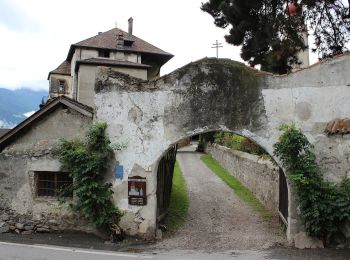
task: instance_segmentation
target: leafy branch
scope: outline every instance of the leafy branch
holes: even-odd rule
[[[90,220],[101,230],[111,232],[120,219],[122,215],[121,211],[113,205],[112,198],[113,192],[111,188],[113,184],[105,182],[105,175],[108,169],[109,163],[113,157],[113,150],[110,144],[110,141],[105,132],[107,127],[107,123],[99,123],[94,125],[90,128],[85,141],[81,141],[77,140],[73,141],[62,140],[57,149],[56,153],[64,169],[68,171],[70,175],[74,180],[72,184],[64,188],[61,194],[74,194],[74,198],[72,207],[76,211],[80,213],[86,218]]]
[[[274,153],[281,161],[288,173],[288,177],[296,191],[297,197],[297,201],[299,205],[301,218],[304,224],[307,233],[311,236],[322,239],[326,246],[332,235],[342,231],[342,226],[346,221],[350,221],[350,179],[345,179],[338,185],[330,182],[323,179],[316,161],[316,157],[313,151],[313,147],[302,132],[293,125],[282,125],[279,129],[283,132],[278,141],[274,146]]]

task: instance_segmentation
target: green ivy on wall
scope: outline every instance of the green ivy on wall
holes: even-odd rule
[[[326,246],[330,237],[338,232],[341,232],[341,228],[345,221],[350,221],[350,179],[346,178],[338,185],[325,180],[320,173],[320,169],[316,162],[316,157],[313,151],[313,147],[303,133],[293,125],[282,125],[279,129],[283,132],[278,141],[274,146],[274,153],[281,161],[288,174],[288,178],[291,182],[297,195],[297,200],[300,210],[301,218],[304,224],[306,230],[309,235],[315,237],[322,239]]]
[[[106,134],[107,123],[99,123],[94,125],[90,128],[84,141],[72,141],[62,140],[56,152],[63,168],[68,171],[73,179],[73,184],[63,189],[61,194],[74,194],[73,204],[72,205],[73,209],[81,214],[87,219],[91,221],[100,229],[104,231],[111,232],[120,219],[122,215],[121,211],[113,204],[112,199],[113,192],[111,188],[113,184],[104,182],[109,163],[113,157],[113,150],[110,144],[110,141]]]

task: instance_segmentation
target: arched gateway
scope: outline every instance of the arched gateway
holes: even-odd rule
[[[347,174],[349,153],[349,140],[342,137],[328,137],[324,132],[327,123],[336,118],[345,118],[350,116],[350,80],[347,75],[350,70],[350,56],[346,55],[285,76],[275,76],[252,69],[240,63],[221,59],[201,59],[155,81],[143,81],[120,74],[100,66],[96,78],[95,89],[96,121],[104,121],[108,123],[108,132],[112,143],[126,143],[126,149],[116,153],[117,160],[123,167],[125,173],[114,181],[114,198],[117,205],[127,211],[120,224],[128,234],[151,237],[155,235],[157,208],[157,170],[159,162],[169,147],[185,137],[209,131],[224,130],[234,132],[253,140],[272,155],[273,146],[279,135],[278,127],[284,123],[296,123],[315,146],[317,157],[321,164],[321,168],[326,178],[337,181]],[[294,202],[294,196],[290,191],[289,198],[287,237],[291,242],[298,233],[302,231]],[[146,184],[145,199],[127,197],[130,184],[142,186],[141,182]]]

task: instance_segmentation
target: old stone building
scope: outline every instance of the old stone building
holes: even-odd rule
[[[55,69],[48,74],[49,86],[49,94],[51,98],[61,95],[65,95],[86,105],[93,106],[94,92],[94,87],[96,72],[98,66],[105,66],[110,68],[115,71],[127,74],[133,77],[145,80],[152,80],[159,77],[161,66],[173,57],[173,55],[164,51],[141,39],[133,35],[133,19],[130,17],[129,22],[128,34],[117,27],[105,32],[100,32],[96,35],[92,37],[71,45],[66,60]]]
[[[50,87],[50,100],[40,110],[0,138],[0,220],[1,228],[18,232],[55,230],[59,228],[72,228],[92,231],[91,227],[57,202],[55,190],[60,184],[72,181],[62,169],[52,150],[61,138],[72,139],[81,139],[90,125],[95,122],[104,122],[108,124],[107,132],[113,144],[125,143],[127,147],[115,153],[115,163],[108,173],[108,181],[112,182],[113,202],[125,213],[119,224],[127,235],[154,239],[158,228],[157,175],[159,165],[164,155],[177,143],[185,138],[210,131],[231,131],[253,140],[273,156],[273,146],[281,133],[277,130],[281,124],[294,122],[303,132],[314,146],[321,171],[326,179],[336,182],[350,175],[350,141],[349,134],[340,135],[333,124],[327,128],[329,122],[336,119],[344,125],[350,113],[350,81],[348,74],[350,67],[350,56],[346,54],[287,75],[277,76],[252,69],[240,63],[224,59],[203,59],[189,64],[163,77],[158,78],[160,67],[173,56],[132,35],[132,21],[130,18],[128,34],[116,28],[83,41],[72,45],[65,61],[55,70],[49,73]],[[305,234],[299,215],[293,190],[288,188],[287,238],[292,243],[297,243]],[[334,128],[334,135],[328,135],[325,129]]]
[[[74,229],[88,231],[96,231],[93,227],[72,212],[66,204],[59,204],[56,190],[62,185],[72,181],[66,172],[62,170],[59,162],[53,154],[53,150],[62,138],[69,140],[84,138],[86,132],[93,121],[94,114],[95,80],[97,68],[101,66],[113,72],[120,73],[143,80],[151,80],[159,77],[161,66],[174,56],[133,35],[133,21],[130,17],[128,33],[116,28],[71,45],[66,60],[48,75],[49,83],[49,99],[47,103],[41,105],[41,109],[13,129],[1,129],[0,134],[0,216],[1,232],[11,230],[18,233],[47,232],[63,229]]]
[[[0,223],[2,223],[2,232],[11,230],[19,233],[23,232],[30,233],[35,231],[40,232],[48,232],[63,229],[76,229],[88,231],[94,230],[71,211],[68,206],[59,204],[56,191],[61,185],[72,181],[67,172],[63,171],[58,160],[51,153],[62,137],[70,140],[83,138],[93,119],[93,109],[64,96],[54,99],[26,120],[4,135],[0,137]]]

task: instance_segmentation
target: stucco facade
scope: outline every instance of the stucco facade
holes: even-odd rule
[[[124,176],[122,180],[114,180],[115,202],[122,209],[127,211],[128,221],[122,221],[126,229],[132,227],[132,233],[142,236],[153,236],[156,230],[156,182],[157,166],[160,159],[171,145],[186,137],[206,132],[219,130],[230,131],[252,139],[273,156],[273,146],[280,134],[278,128],[283,123],[295,123],[315,146],[315,152],[325,178],[338,181],[349,173],[350,141],[348,135],[328,137],[324,131],[328,122],[334,119],[347,117],[350,113],[350,80],[347,73],[350,69],[350,55],[344,55],[289,75],[276,76],[254,70],[241,64],[227,60],[205,59],[190,64],[168,75],[150,83],[140,81],[117,74],[101,67],[97,75],[95,100],[96,112],[95,120],[108,122],[108,132],[113,143],[127,143],[127,148],[117,153],[116,158],[124,167]],[[126,197],[127,179],[131,176],[141,176],[147,178],[147,194],[148,204],[144,206],[130,206]],[[291,243],[303,229],[299,219],[293,191],[289,188],[289,211],[287,236]]]
[[[35,174],[39,172],[55,172],[59,173],[64,172],[57,158],[52,154],[54,147],[56,147],[62,138],[71,140],[84,138],[86,132],[92,122],[92,116],[83,115],[75,110],[60,103],[58,103],[53,110],[42,116],[30,124],[30,128],[23,128],[21,133],[0,152],[0,221],[6,221],[7,225],[15,227],[18,232],[25,231],[30,232],[39,231],[48,232],[69,229],[80,230],[91,232],[96,232],[92,225],[71,210],[68,203],[60,204],[57,197],[46,197],[38,196],[37,191],[37,184],[35,180]],[[18,230],[16,226],[23,225]],[[27,225],[28,229],[24,229]]]
[[[85,65],[80,65],[78,77],[77,94],[77,101],[89,106],[94,106],[94,102],[95,90],[94,91],[95,83],[95,79],[98,68],[97,66]],[[147,68],[134,68],[112,67],[111,70],[129,75],[136,78],[147,80]]]
[[[52,74],[49,78],[49,82],[50,90],[49,88],[50,98],[53,98],[64,94],[64,95],[68,97],[73,98],[72,79],[72,77],[67,75]],[[64,91],[61,91],[61,82],[63,82]]]

